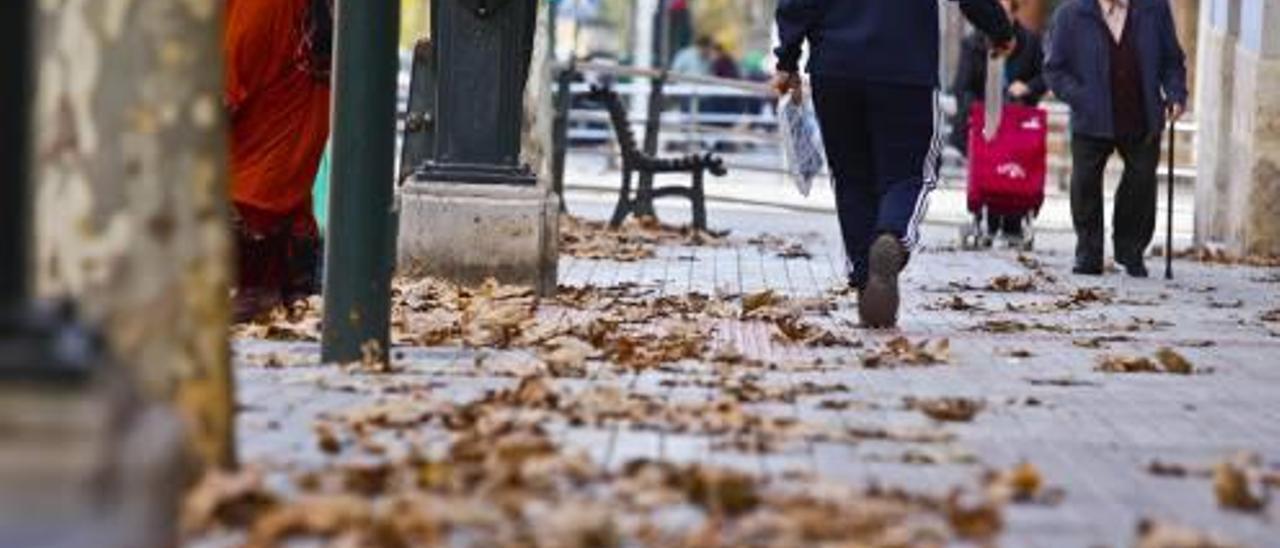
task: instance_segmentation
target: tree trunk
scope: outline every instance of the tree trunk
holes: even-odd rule
[[[46,0],[39,2],[40,56],[37,108],[37,288],[43,296],[74,296],[88,320],[103,327],[116,358],[128,365],[147,396],[176,403],[185,417],[194,450],[210,465],[233,464],[232,394],[228,344],[230,241],[226,211],[226,133],[222,105],[221,2],[213,0]]]

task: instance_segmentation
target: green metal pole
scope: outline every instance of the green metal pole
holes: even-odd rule
[[[389,356],[390,289],[392,262],[394,155],[400,7],[399,0],[337,0],[333,95],[332,176],[330,195],[330,225],[327,239],[322,357],[325,362],[351,362],[359,359],[372,349],[384,365]]]
[[[30,215],[30,143],[32,86],[34,6],[34,0],[6,0],[0,20],[0,311],[15,311],[28,303],[31,228]]]

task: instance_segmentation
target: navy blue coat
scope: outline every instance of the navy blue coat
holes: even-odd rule
[[[776,16],[781,44],[776,51],[779,71],[797,71],[803,44],[807,39],[811,47],[808,71],[814,75],[839,77],[866,82],[915,85],[938,87],[940,37],[938,0],[779,0]],[[958,0],[966,16],[980,29],[1000,44],[1013,37],[1013,27],[997,0]]]
[[[1068,0],[1056,12],[1046,44],[1045,79],[1056,96],[1072,108],[1072,132],[1098,138],[1115,138],[1111,83],[1110,44],[1114,41],[1097,0]],[[1185,56],[1176,36],[1176,29],[1168,0],[1130,0],[1128,32],[1135,32],[1139,61],[1142,68],[1142,92],[1149,135],[1162,133],[1166,121],[1165,107],[1170,104],[1185,105],[1188,98]]]

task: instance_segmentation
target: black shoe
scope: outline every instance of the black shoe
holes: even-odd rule
[[[898,278],[907,260],[907,250],[898,238],[890,234],[884,234],[877,238],[870,249],[869,276],[866,286],[860,293],[858,305],[860,318],[865,326],[872,328],[890,328],[896,326],[900,302]]]
[[[1143,260],[1141,258],[1119,263],[1123,266],[1126,273],[1130,277],[1142,279],[1149,278],[1149,272],[1145,265]]]
[[[1087,261],[1077,261],[1072,271],[1074,274],[1090,276],[1099,276],[1103,275],[1104,271],[1103,265],[1099,262]]]

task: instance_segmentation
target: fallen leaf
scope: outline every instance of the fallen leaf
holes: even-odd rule
[[[1035,278],[1026,276],[1017,276],[1003,275],[992,279],[987,286],[987,290],[997,292],[1011,293],[1014,292],[1028,292],[1036,290]]]
[[[1002,531],[1004,524],[1002,511],[998,504],[989,498],[972,496],[958,491],[953,491],[946,501],[945,508],[948,521],[952,529],[959,537],[972,540],[988,540],[994,538]]]
[[[1244,546],[1185,526],[1146,519],[1142,519],[1138,526],[1138,540],[1135,548],[1244,548]]]
[[[887,342],[880,347],[862,356],[862,364],[869,369],[882,368],[891,368],[901,366],[930,366],[944,364],[950,362],[950,339],[940,339],[936,341],[924,340],[918,343],[913,342],[905,337],[897,337]]]
[[[212,469],[204,474],[199,483],[185,495],[182,509],[181,528],[184,534],[191,535],[204,533],[216,525],[231,527],[243,527],[249,525],[260,515],[279,505],[279,497],[266,489],[262,471],[256,468],[247,467],[239,471],[233,472]]]
[[[322,452],[330,454],[335,454],[341,451],[342,444],[334,429],[330,424],[323,422],[318,422],[314,425],[313,430],[317,440],[317,445]]]
[[[366,528],[372,523],[373,515],[372,505],[369,501],[352,495],[308,495],[290,503],[273,508],[253,524],[247,545],[257,547],[275,546],[293,536],[311,536],[334,537],[346,531],[359,528]]]
[[[1228,461],[1221,461],[1213,467],[1213,489],[1219,504],[1222,508],[1246,512],[1260,512],[1267,506],[1267,500],[1256,494],[1246,471],[1235,463]]]
[[[1073,345],[1081,348],[1092,349],[1101,349],[1106,348],[1111,343],[1121,343],[1135,341],[1132,337],[1125,335],[1107,335],[1105,336],[1099,336],[1086,339],[1078,339],[1073,341]]]
[[[1169,348],[1160,348],[1156,354],[1156,359],[1164,370],[1169,373],[1183,375],[1190,375],[1195,372],[1195,368],[1184,356]]]
[[[745,295],[742,299],[742,305],[744,317],[749,315],[753,312],[766,307],[774,306],[781,303],[782,299],[772,290],[766,290]]]
[[[1101,387],[1101,383],[1068,377],[1062,377],[1060,378],[1030,378],[1025,380],[1030,384],[1034,386],[1069,387]]]
[[[1161,371],[1154,361],[1146,357],[1126,356],[1105,356],[1100,359],[1098,366],[1094,370],[1107,373],[1122,373],[1126,374],[1135,373],[1158,373]]]
[[[908,398],[906,402],[907,408],[917,410],[934,420],[948,422],[971,422],[985,406],[985,402],[973,399],[954,397],[946,397],[944,398],[926,398],[920,399]]]

